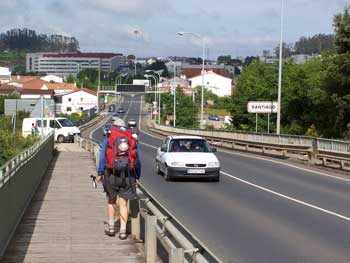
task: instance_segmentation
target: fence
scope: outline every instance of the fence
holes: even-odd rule
[[[15,231],[25,211],[41,181],[42,176],[44,175],[51,160],[53,155],[54,139],[53,133],[50,133],[49,135],[26,150],[22,152],[10,160],[0,167],[0,209],[1,213],[0,220],[0,257],[4,255],[5,250]]]
[[[225,148],[252,151],[256,151],[258,150],[265,154],[279,154],[285,157],[295,156],[298,155],[302,160],[309,161],[313,163],[340,169],[345,170],[350,170],[350,142],[348,141],[333,140],[303,136],[282,135],[242,132],[218,131],[207,130],[185,129],[171,127],[169,126],[159,125],[153,122],[149,122],[148,126],[150,130],[166,135],[169,134],[178,134],[195,135],[205,137],[212,143]]]
[[[164,206],[141,185],[137,189],[140,199],[135,202],[130,202],[131,220],[131,228],[133,240],[141,241],[141,237],[144,237],[145,251],[146,263],[152,263],[157,262],[157,240],[167,252],[168,256],[168,262],[174,263],[191,262],[196,262],[200,263],[209,262],[213,263],[221,261],[211,252],[188,230],[177,220],[175,216],[170,213]],[[82,148],[93,153],[97,164],[99,159],[100,151],[100,144],[96,142],[77,136],[74,141]],[[142,228],[145,231],[142,233]]]

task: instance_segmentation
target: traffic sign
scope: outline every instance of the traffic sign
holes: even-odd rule
[[[249,103],[248,101],[247,109],[249,113],[277,113],[278,103],[275,101],[250,101]]]

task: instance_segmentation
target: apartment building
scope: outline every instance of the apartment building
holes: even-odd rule
[[[119,67],[125,64],[125,58],[122,54],[110,53],[28,53],[26,56],[26,72],[36,72],[50,74],[62,77],[66,77],[70,75],[77,75],[81,70],[86,69],[100,69],[104,72],[112,72],[117,71]]]

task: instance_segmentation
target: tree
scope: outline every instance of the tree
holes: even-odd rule
[[[127,56],[127,59],[130,60],[134,60],[136,58],[135,55],[131,54]]]
[[[350,15],[349,10],[350,12],[350,7],[346,7],[344,8],[344,12],[343,14],[339,13],[334,16],[333,25],[335,32],[335,43],[338,54],[342,54],[348,52],[350,52]]]
[[[293,53],[292,49],[292,45],[291,44],[283,43],[282,46],[282,52],[283,52],[282,54],[283,58],[289,58]],[[279,57],[279,53],[280,47],[279,45],[275,47],[275,53],[276,57]]]
[[[76,76],[70,75],[69,75],[66,80],[67,83],[75,83],[77,81],[75,77]]]
[[[232,63],[232,59],[230,55],[221,55],[223,56],[219,56],[217,59],[217,61],[220,65],[222,63],[226,65],[231,65]]]
[[[327,34],[317,34],[312,37],[306,38],[307,37],[302,37],[296,42],[294,46],[295,54],[306,54],[311,55],[316,54],[320,54],[324,51],[328,50],[333,51],[335,51],[335,47],[334,42],[335,39],[333,34],[325,35]]]

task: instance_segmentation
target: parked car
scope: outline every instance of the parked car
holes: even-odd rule
[[[52,131],[54,131],[54,137],[56,142],[62,143],[66,141],[73,142],[74,140],[74,136],[80,134],[80,130],[68,119],[64,118],[52,118],[54,117],[47,118],[43,118],[43,121],[41,121],[41,117],[35,118],[24,118],[22,125],[22,133],[23,137],[27,137],[27,136],[32,134],[41,135],[41,130],[44,136],[48,134]]]
[[[137,123],[135,119],[129,119],[128,122],[128,126],[131,127],[136,127]]]
[[[220,119],[218,115],[209,115],[208,118],[208,120],[216,121],[220,121]]]
[[[220,163],[214,153],[217,150],[214,148],[210,148],[207,142],[204,138],[196,136],[168,136],[163,142],[160,148],[157,150],[156,161],[157,172],[163,174],[166,181],[168,181],[174,178],[206,178],[218,182],[220,178]]]

